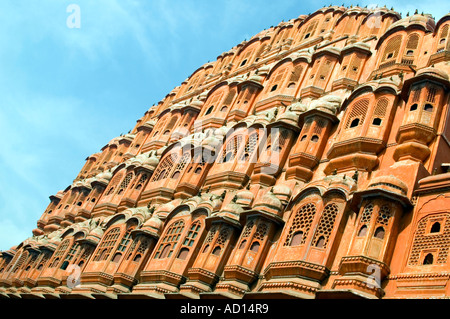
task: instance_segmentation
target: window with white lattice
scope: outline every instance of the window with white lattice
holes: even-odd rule
[[[174,152],[173,152],[164,157],[164,159],[158,164],[157,168],[153,174],[152,181],[151,179],[152,182],[161,180],[167,178],[172,169],[177,161],[179,157],[179,155]]]
[[[230,138],[225,146],[225,147],[222,154],[222,163],[232,162],[238,153],[241,146],[243,140],[243,136],[241,135],[235,135]]]
[[[259,135],[258,132],[255,132],[250,134],[244,148],[243,155],[242,153],[241,160],[243,161],[247,161],[251,159],[255,152],[258,148]]]

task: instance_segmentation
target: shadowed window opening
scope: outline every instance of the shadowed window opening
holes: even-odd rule
[[[433,106],[430,104],[426,104],[424,107],[424,111],[431,112],[433,111]]]
[[[180,251],[179,256],[178,254],[178,259],[185,260],[187,256],[189,253],[189,249],[185,248],[182,248]]]
[[[373,118],[373,122],[372,125],[380,126],[382,121],[380,118],[375,118],[374,120]]]
[[[360,119],[357,118],[355,119],[351,122],[350,127],[351,128],[357,127],[359,125]]]
[[[383,227],[378,227],[375,232],[374,237],[380,239],[384,239],[385,233],[385,231]]]
[[[212,254],[217,256],[220,255],[221,251],[221,248],[219,247],[218,247],[214,248],[214,249],[212,253]]]
[[[303,232],[299,231],[301,232],[296,232],[292,237],[291,243],[290,246],[296,246],[300,245],[301,242],[303,238]]]
[[[435,222],[432,226],[430,232],[431,233],[439,233],[441,228],[441,226],[439,222]]]
[[[119,262],[122,256],[122,254],[120,253],[116,253],[113,258],[112,261],[112,262],[116,263]]]
[[[257,252],[259,250],[260,246],[259,242],[254,242],[251,246],[250,250],[254,252]]]
[[[363,225],[360,230],[358,234],[358,237],[362,237],[366,236],[367,232],[367,226],[365,225]]]
[[[433,264],[434,258],[432,254],[430,253],[426,255],[423,262],[423,265],[429,265]]]
[[[320,236],[317,242],[316,245],[317,248],[322,248],[324,247],[325,239],[322,235],[321,238]]]

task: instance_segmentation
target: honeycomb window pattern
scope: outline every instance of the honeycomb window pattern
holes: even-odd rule
[[[243,233],[242,234],[242,238],[248,238],[251,233],[252,230],[254,225],[254,220],[250,220],[247,224]]]
[[[225,227],[222,229],[221,230],[216,243],[218,245],[223,246],[227,240],[230,234],[230,230],[229,227]]]
[[[370,203],[366,205],[360,219],[360,224],[363,225],[363,224],[365,225],[369,224],[371,219],[374,207],[372,203]]]
[[[217,231],[217,226],[213,226],[209,232],[205,240],[205,244],[210,244],[212,242]]]
[[[268,227],[266,223],[259,223],[255,233],[254,234],[253,238],[259,240],[259,241],[263,241],[265,236],[266,236],[268,229]]]
[[[377,221],[377,225],[381,225],[388,226],[390,218],[393,216],[389,207],[385,205],[386,206],[382,206],[378,213]]]
[[[293,235],[299,231],[302,231],[304,235],[303,236],[300,245],[305,244],[306,239],[308,236],[309,231],[316,212],[316,207],[313,203],[309,203],[302,206],[298,211],[295,216],[286,239],[284,246],[289,246]]]
[[[441,214],[439,215],[435,215],[423,218],[418,224],[413,243],[408,264],[411,265],[417,265],[422,264],[421,256],[423,250],[438,249],[437,253],[436,264],[447,264],[448,254],[450,243],[450,214]],[[444,226],[442,232],[438,233],[427,233],[427,228],[428,222],[431,218],[434,220],[438,218],[442,218]]]
[[[324,209],[315,233],[314,238],[312,242],[313,246],[318,246],[319,239],[321,242],[321,248],[326,249],[331,234],[334,227],[335,221],[339,210],[337,205],[333,203],[327,205]]]

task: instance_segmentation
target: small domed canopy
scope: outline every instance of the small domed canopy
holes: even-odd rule
[[[163,228],[163,223],[159,218],[157,215],[154,215],[144,223],[141,228],[136,229],[132,231],[132,235],[135,236],[139,234],[145,234],[158,239],[162,232]]]
[[[368,56],[370,56],[372,53],[369,44],[362,42],[354,42],[344,47],[341,51],[341,57],[348,53],[356,51],[364,54]]]
[[[103,236],[104,232],[103,228],[99,225],[97,225],[97,226],[93,228],[83,240],[83,241],[88,242],[94,245],[97,245],[101,240]]]
[[[266,194],[261,197],[255,204],[253,208],[255,210],[260,210],[268,213],[273,215],[277,215],[282,211],[283,207],[283,205],[281,201],[272,191],[273,190],[269,190]]]
[[[241,189],[243,190],[239,190],[236,194],[237,200],[236,198],[236,203],[241,205],[245,207],[251,207],[251,205],[254,199],[254,195],[250,190],[246,189]]]
[[[93,180],[92,184],[94,187],[96,183],[98,183],[102,185],[107,186],[111,179],[113,175],[110,169],[100,173],[95,176]]]
[[[273,187],[272,192],[281,202],[284,205],[286,205],[289,201],[292,195],[292,190],[289,186],[282,184],[280,184]]]
[[[405,208],[412,207],[412,204],[410,200],[407,195],[408,191],[407,185],[397,177],[392,175],[388,175],[386,176],[378,176],[372,179],[368,185],[367,189],[360,191],[354,193],[351,204],[354,210],[358,208],[361,202],[364,197],[384,197],[388,198],[393,201],[400,203]]]
[[[289,107],[285,112],[280,114],[277,118],[275,122],[272,123],[267,127],[275,125],[280,122],[286,124],[290,127],[297,131],[300,130],[299,123],[299,114],[296,112],[292,111],[291,107]]]
[[[383,188],[390,191],[398,193],[402,195],[406,195],[408,191],[408,188],[406,184],[398,178],[392,175],[388,175],[390,176],[380,176],[372,179],[370,183],[369,184],[368,188]]]
[[[135,166],[138,167],[142,167],[147,168],[151,170],[155,169],[159,163],[159,159],[158,158],[155,154],[155,152],[150,152],[148,153],[140,154],[130,160],[130,164]]]
[[[341,54],[341,50],[339,48],[335,47],[325,47],[325,48],[318,50],[313,53],[312,58],[314,60],[322,55],[333,56],[338,59],[340,59]]]

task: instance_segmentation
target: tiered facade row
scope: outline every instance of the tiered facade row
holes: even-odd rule
[[[0,255],[0,296],[7,298],[301,298],[422,298],[450,296],[450,172],[450,113],[449,109],[450,13],[436,21],[429,15],[417,12],[403,18],[391,9],[330,6],[267,29],[219,56],[216,61],[202,66],[158,103],[149,109],[129,133],[113,139],[97,153],[89,156],[72,185],[52,196],[31,237]]]

